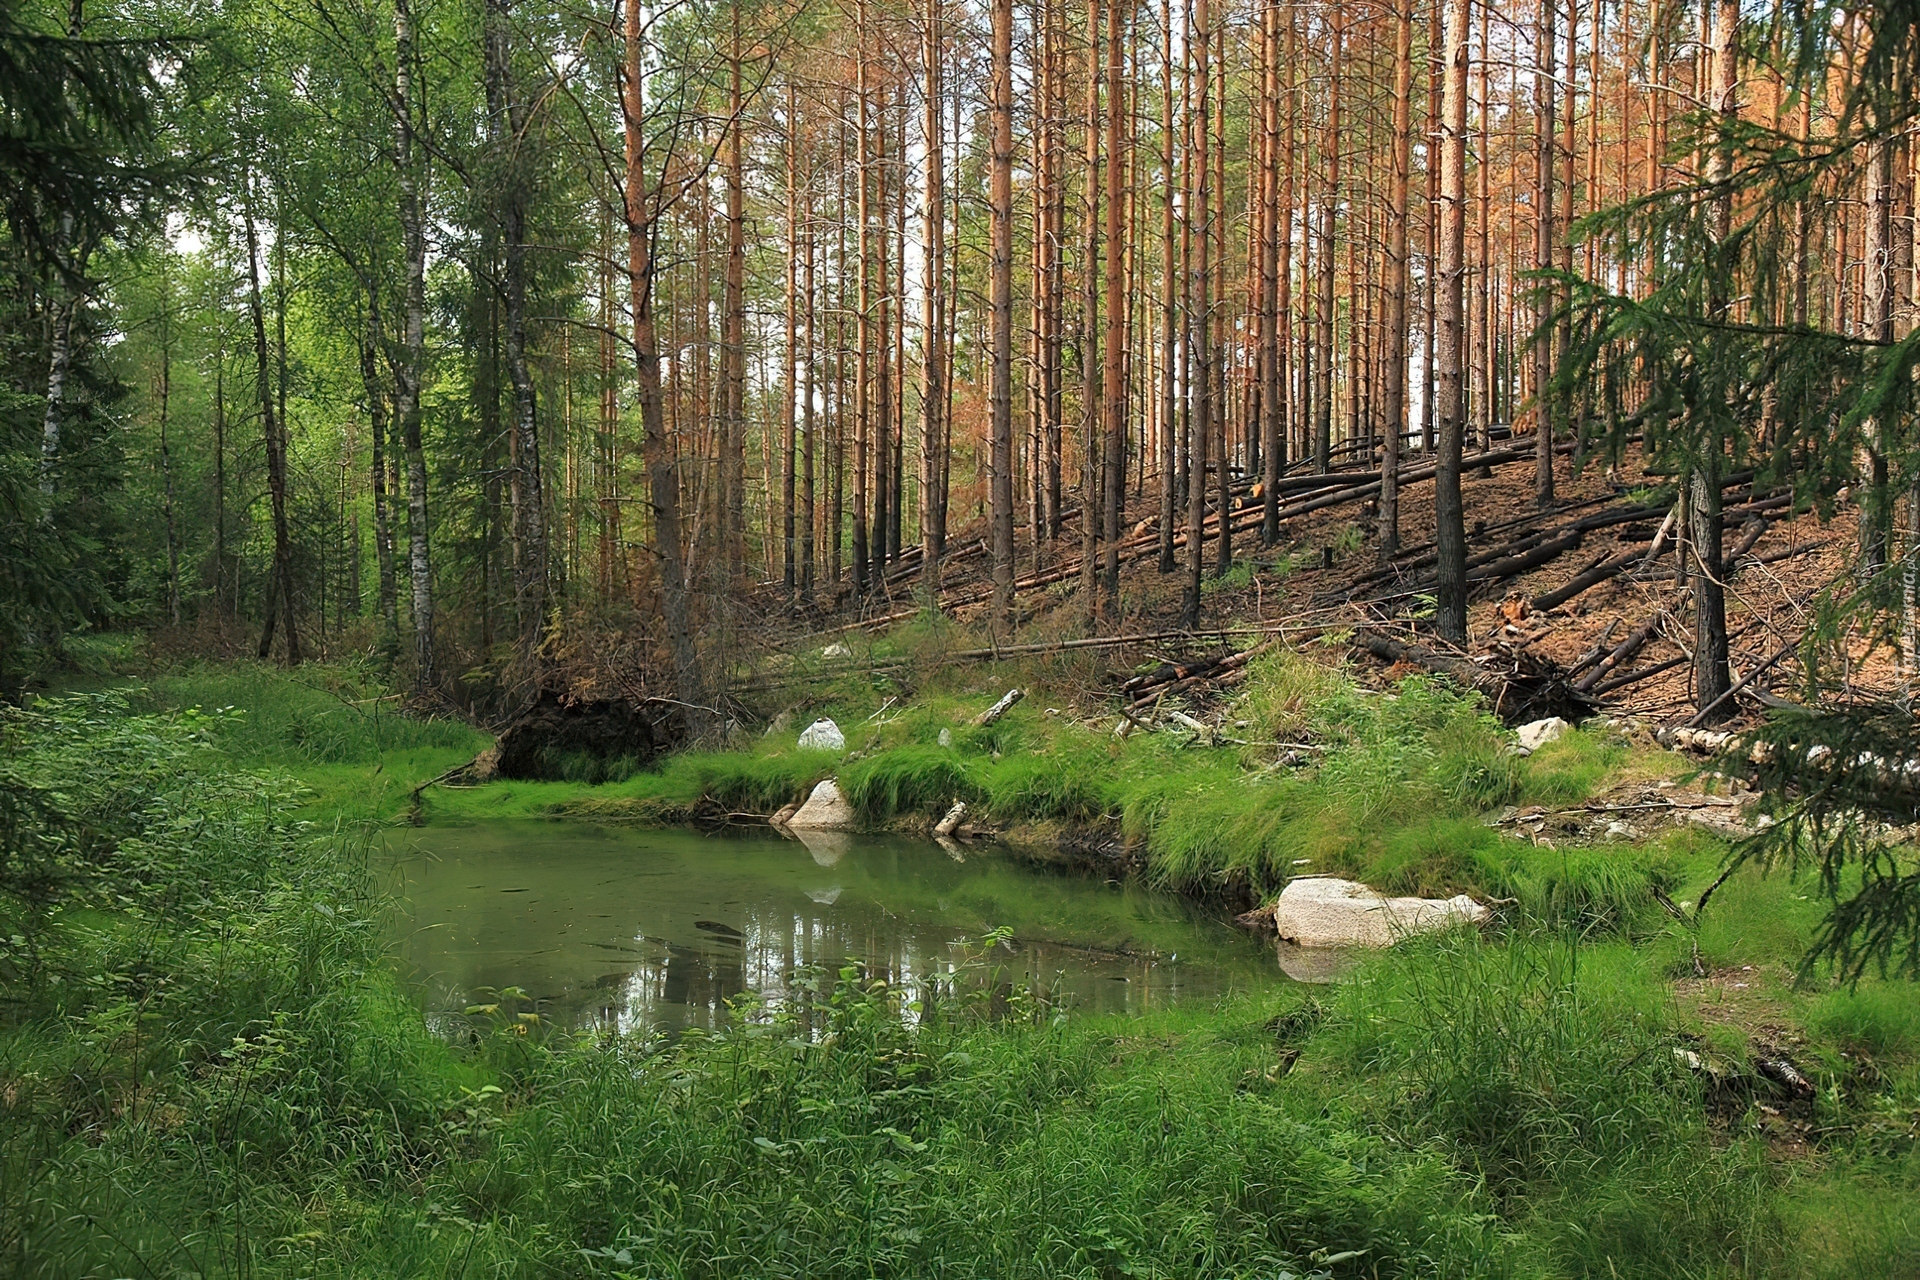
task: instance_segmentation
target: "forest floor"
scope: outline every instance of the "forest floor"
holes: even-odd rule
[[[1692,620],[1679,572],[1671,477],[1645,475],[1632,451],[1614,468],[1562,454],[1556,457],[1555,504],[1537,507],[1533,459],[1517,458],[1483,472],[1470,466],[1463,483],[1471,555],[1496,558],[1497,575],[1474,582],[1470,602],[1470,650],[1525,650],[1564,669],[1634,638],[1644,623],[1656,624],[1616,662],[1606,662],[1597,699],[1612,713],[1676,723],[1691,713]],[[1246,646],[1247,629],[1328,630],[1368,626],[1402,633],[1432,614],[1432,485],[1423,479],[1402,486],[1399,552],[1382,558],[1375,525],[1378,486],[1333,503],[1313,491],[1288,496],[1288,503],[1328,502],[1309,513],[1283,517],[1274,546],[1260,546],[1258,502],[1242,485],[1236,495],[1233,571],[1217,574],[1217,507],[1210,507],[1201,625],[1185,640],[1177,635],[1184,583],[1185,541],[1176,549],[1181,571],[1159,573],[1150,519],[1139,521],[1124,549],[1118,607],[1096,633],[1153,637],[1153,643],[1110,649],[1116,668],[1152,655],[1179,660]],[[1783,694],[1797,698],[1806,680],[1795,646],[1814,624],[1823,592],[1841,580],[1857,530],[1857,510],[1845,505],[1826,516],[1794,511],[1787,491],[1761,493],[1744,483],[1725,490],[1726,598],[1734,680],[1764,668],[1722,711],[1737,725]],[[747,671],[783,661],[810,642],[862,649],[861,639],[914,620],[919,600],[918,549],[911,546],[867,600],[854,602],[843,588],[832,609],[792,610],[784,587],[765,585],[752,595],[735,629]],[[1019,559],[1016,633],[1000,643],[1041,644],[1092,635],[1078,589],[1079,531],[1074,507],[1057,542]],[[992,647],[986,601],[991,589],[982,522],[977,518],[952,537],[942,575],[942,611],[985,648]],[[1820,673],[1827,684],[1850,696],[1883,696],[1895,690],[1899,672],[1885,646],[1846,645],[1843,670]],[[1535,606],[1590,570],[1608,575],[1566,600]],[[576,669],[584,689],[608,683],[590,660]]]

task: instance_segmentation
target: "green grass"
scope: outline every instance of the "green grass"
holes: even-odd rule
[[[1425,679],[1409,679],[1390,697],[1363,691],[1340,673],[1290,653],[1260,660],[1229,713],[1245,746],[1205,746],[1165,732],[1114,739],[1104,716],[1085,724],[1071,708],[1050,715],[1044,687],[988,730],[968,724],[1015,677],[990,673],[972,692],[924,691],[905,706],[876,690],[798,705],[781,730],[733,752],[684,754],[610,784],[500,783],[468,791],[430,790],[422,803],[433,822],[559,813],[657,823],[728,812],[770,813],[834,775],[865,821],[877,825],[926,824],[963,799],[981,820],[1012,829],[1104,828],[1139,847],[1157,884],[1189,892],[1272,893],[1300,868],[1340,872],[1407,892],[1473,892],[1521,898],[1557,916],[1625,927],[1624,896],[1646,905],[1653,872],[1598,860],[1557,858],[1555,871],[1485,831],[1480,816],[1506,803],[1573,804],[1590,795],[1622,760],[1625,749],[1577,732],[1524,760],[1477,700]],[[821,714],[836,717],[849,740],[846,760],[796,750],[793,727]],[[1312,762],[1283,766],[1278,757],[1303,742]],[[935,643],[918,633],[893,643],[905,649]]]
[[[1502,837],[1477,812],[1549,787],[1565,798],[1606,746],[1582,741],[1538,763],[1506,757],[1473,706],[1418,685],[1389,703],[1304,671],[1276,671],[1241,707],[1261,731],[1313,737],[1325,762],[1271,771],[1252,749],[1182,747],[1163,737],[1121,744],[1028,704],[994,732],[936,740],[987,692],[852,729],[855,759],[840,774],[871,814],[926,816],[961,788],[1001,818],[1113,821],[1205,876],[1271,867],[1296,837],[1410,888],[1471,882],[1519,899],[1515,929],[1423,939],[1370,959],[1336,989],[1286,987],[1138,1019],[1079,1018],[999,982],[983,952],[961,982],[936,990],[891,990],[856,970],[816,975],[813,999],[711,1036],[543,1038],[508,998],[459,1046],[429,1033],[386,963],[366,830],[324,810],[288,773],[330,780],[390,767],[305,697],[254,686],[224,697],[216,678],[55,706],[0,723],[0,1260],[17,1276],[1056,1276],[1809,1277],[1904,1274],[1919,1260],[1920,1023],[1905,984],[1755,991],[1754,1025],[1718,1023],[1670,983],[1693,959],[1785,969],[1819,916],[1802,883],[1745,872],[1729,881],[1696,933],[1644,908],[1653,882],[1690,901],[1712,876],[1720,846],[1691,831],[1644,848],[1547,849]],[[790,750],[784,737],[743,752],[682,756],[616,785],[520,784],[430,794],[434,819],[623,799],[633,807],[762,806],[797,793],[836,762]],[[1757,1036],[1793,1036],[1819,1091],[1804,1154],[1778,1153],[1757,1105],[1712,1106],[1673,1049],[1694,1043],[1741,1062]],[[459,755],[468,744],[430,725],[396,728],[388,752]],[[245,703],[245,718],[165,709]],[[262,710],[304,731],[273,742]],[[1413,798],[1381,784],[1398,768]]]

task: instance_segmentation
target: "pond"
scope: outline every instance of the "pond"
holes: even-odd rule
[[[723,1023],[729,999],[750,991],[774,1002],[786,995],[796,970],[858,960],[899,986],[946,974],[969,955],[982,958],[998,980],[1041,984],[1074,1010],[1102,1013],[1140,1012],[1282,981],[1271,950],[1182,899],[1143,888],[1034,867],[1002,851],[975,847],[950,853],[933,843],[898,838],[808,834],[811,845],[767,831],[707,834],[546,821],[503,821],[411,831],[398,862],[403,906],[395,925],[397,949],[434,1023],[451,1031],[465,1007],[518,987],[551,1024],[674,1031]],[[981,943],[995,929],[1008,931],[999,942]]]

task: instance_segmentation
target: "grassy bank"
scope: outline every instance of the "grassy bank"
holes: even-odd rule
[[[1062,836],[1121,847],[1154,883],[1186,893],[1238,901],[1267,897],[1301,870],[1342,873],[1400,893],[1447,894],[1462,891],[1519,901],[1535,919],[1620,930],[1655,906],[1651,888],[1675,889],[1702,858],[1687,840],[1600,852],[1551,850],[1499,834],[1484,819],[1504,806],[1568,806],[1621,777],[1675,772],[1670,757],[1636,750],[1605,731],[1572,734],[1524,759],[1478,702],[1416,677],[1384,697],[1319,663],[1282,651],[1256,663],[1232,707],[1219,744],[1169,732],[1114,735],[1111,712],[1086,719],[1043,687],[988,729],[969,724],[1021,671],[962,687],[919,688],[904,705],[875,690],[848,691],[800,704],[757,740],[743,735],[733,751],[685,753],[612,782],[498,782],[475,788],[430,790],[421,799],[426,820],[440,822],[511,816],[560,815],[645,823],[675,823],[731,813],[771,813],[833,775],[868,824],[925,831],[955,800],[967,800],[975,817],[1021,843],[1044,846]],[[832,715],[848,734],[846,756],[798,749],[796,728],[818,715]]]
[[[0,1255],[16,1275],[1194,1276],[1840,1276],[1908,1274],[1919,1267],[1920,1015],[1907,985],[1795,988],[1784,976],[1819,912],[1801,885],[1740,875],[1696,933],[1669,922],[1631,877],[1660,877],[1684,900],[1713,872],[1718,849],[1702,835],[1562,852],[1506,839],[1475,820],[1483,806],[1575,798],[1639,762],[1629,746],[1583,735],[1521,762],[1469,705],[1416,685],[1390,702],[1280,666],[1253,683],[1240,736],[1315,742],[1319,765],[1268,771],[1258,749],[1111,741],[1030,700],[992,734],[937,737],[994,692],[944,692],[879,725],[843,713],[857,759],[839,774],[874,821],[924,817],[961,786],[1000,822],[1090,822],[1137,835],[1161,878],[1280,875],[1301,855],[1413,887],[1527,887],[1501,933],[1438,938],[1373,959],[1337,988],[1281,987],[1214,1007],[1112,1022],[985,996],[992,974],[938,992],[893,990],[860,971],[820,975],[812,1001],[707,1038],[554,1042],[506,1006],[459,1048],[428,1035],[383,956],[382,902],[364,871],[383,817],[473,745],[459,727],[394,721],[367,747],[370,686],[345,702],[318,671],[292,690],[270,673],[199,671],[127,696],[48,705],[0,725],[6,1005],[0,1007]],[[785,749],[789,735],[591,790],[567,783],[428,793],[430,820],[617,804],[664,818],[684,804],[774,800],[832,765]],[[1750,1068],[1767,1047],[1787,1049],[1818,1087],[1804,1102],[1777,1096]]]

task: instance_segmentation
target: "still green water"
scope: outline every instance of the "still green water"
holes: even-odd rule
[[[948,973],[993,928],[1012,930],[986,961],[1003,980],[1043,983],[1077,1011],[1138,1012],[1282,981],[1272,951],[1172,895],[1032,867],[990,848],[954,855],[927,841],[808,833],[808,844],[769,832],[711,835],[563,822],[503,821],[411,832],[399,863],[404,904],[396,941],[433,1020],[451,1030],[463,1008],[507,987],[523,989],[549,1021],[568,1026],[612,1025],[625,1029],[711,1027],[726,1020],[728,999],[748,991],[779,1001],[797,969],[857,959],[898,985]]]

